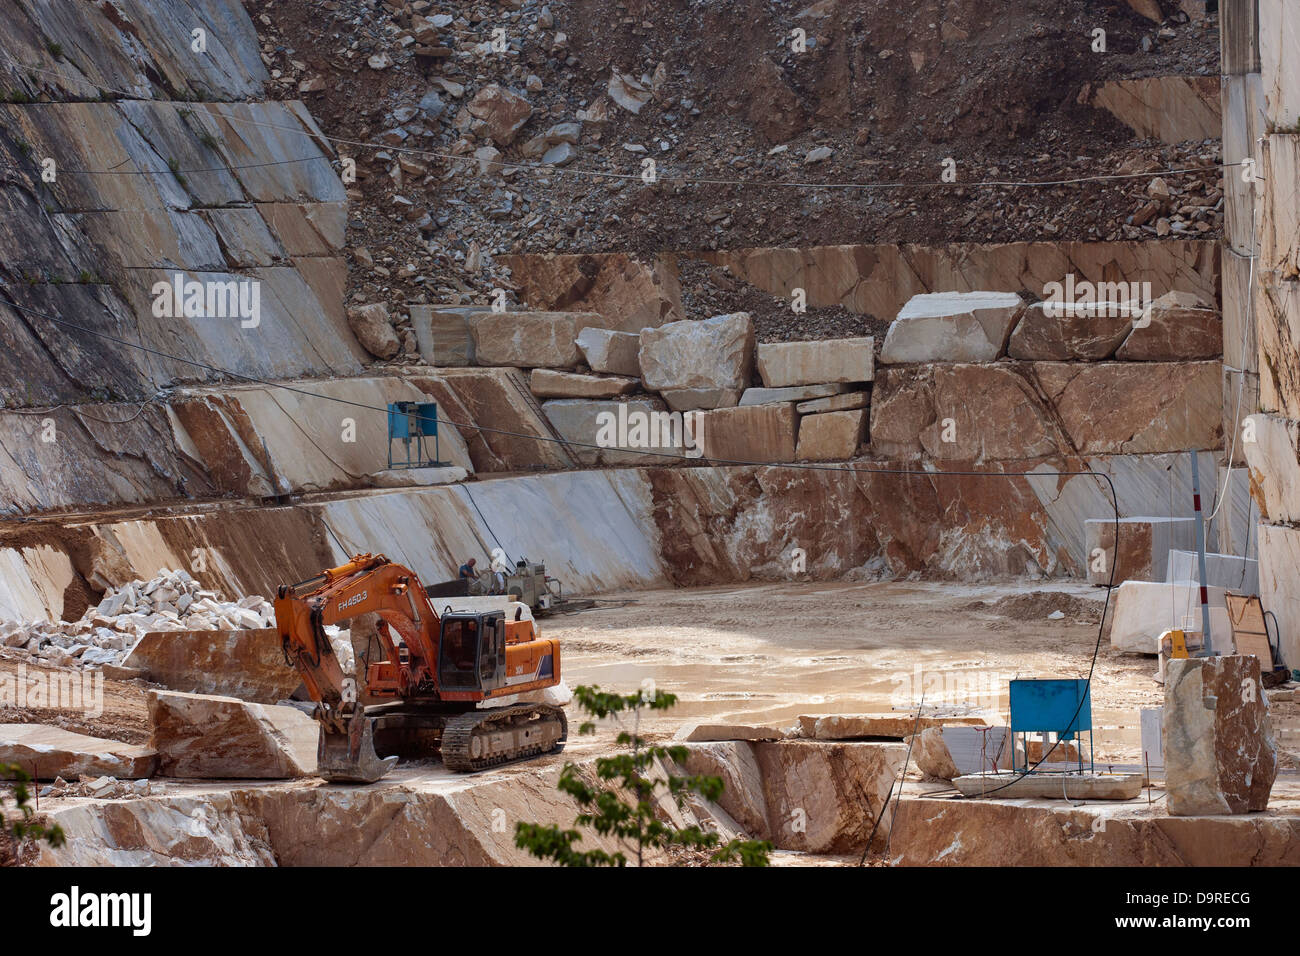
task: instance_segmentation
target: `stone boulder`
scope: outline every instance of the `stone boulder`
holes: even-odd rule
[[[900,740],[926,729],[948,726],[984,726],[986,722],[981,716],[923,715],[918,719],[915,714],[897,713],[867,713],[863,714],[802,715],[797,718],[798,735],[803,738],[823,740],[840,740],[878,738]]]
[[[374,303],[351,308],[347,312],[348,324],[358,341],[369,353],[377,358],[386,360],[394,358],[400,350],[401,342],[390,321],[387,306],[381,303]]]
[[[798,417],[792,404],[778,404],[716,409],[699,413],[697,437],[701,440],[705,457],[720,461],[769,462],[791,462],[795,460]]]
[[[1011,747],[1006,727],[982,728],[959,726],[926,728],[910,739],[913,760],[924,775],[938,779],[952,780],[959,776],[1011,768]]]
[[[593,371],[635,377],[641,374],[639,361],[640,335],[595,327],[588,327],[581,330],[576,338],[576,343],[581,350],[588,365]]]
[[[89,736],[42,724],[0,724],[0,765],[16,763],[38,780],[52,780],[58,777],[75,780],[80,774],[95,777],[109,776],[121,779],[142,779],[153,775],[157,754],[152,748]]]
[[[778,848],[817,853],[857,853],[878,818],[885,817],[875,836],[879,847],[888,836],[888,814],[884,814],[886,798],[900,775],[907,751],[902,743],[784,741],[753,745],[762,778],[768,825],[764,837],[773,841]]]
[[[744,740],[691,743],[684,766],[688,773],[720,777],[725,787],[717,803],[753,838],[760,838],[769,833],[768,814],[763,785],[763,774],[753,745]]]
[[[1122,652],[1157,655],[1160,635],[1166,630],[1181,629],[1188,633],[1188,641],[1200,645],[1202,628],[1200,586],[1194,581],[1166,582],[1124,581],[1113,593],[1113,610],[1109,615],[1109,641],[1112,648]],[[1222,650],[1227,647],[1231,629],[1222,588],[1209,587],[1208,592],[1213,640],[1217,649]]]
[[[499,146],[506,146],[511,143],[532,114],[532,108],[524,96],[498,84],[493,83],[483,88],[469,101],[467,108],[471,116],[485,123],[488,136]]]
[[[721,724],[702,721],[693,721],[682,726],[675,736],[676,740],[692,742],[741,741],[772,741],[782,739],[782,732],[772,727],[735,724]]]
[[[755,339],[753,324],[750,315],[744,312],[718,316],[702,321],[684,320],[642,330],[640,334],[639,362],[642,380],[647,388],[656,390],[677,389],[743,389],[748,386],[752,374]]]
[[[1116,359],[1130,361],[1180,361],[1215,358],[1222,355],[1224,344],[1223,324],[1218,311],[1193,293],[1171,292],[1152,301],[1115,354]]]
[[[1147,581],[1165,581],[1167,576],[1168,556],[1171,549],[1184,549],[1195,546],[1195,518],[1125,517],[1118,521],[1119,543],[1118,556],[1115,545],[1116,523],[1113,517],[1085,520],[1085,552],[1088,556],[1088,580],[1091,585],[1106,585],[1130,580]],[[1097,560],[1099,549],[1104,556],[1104,563]]]
[[[539,368],[532,371],[530,378],[530,388],[533,394],[540,398],[584,398],[603,399],[612,398],[635,391],[639,384],[636,378],[610,377]]]
[[[298,670],[285,664],[279,632],[274,627],[248,630],[219,630],[151,632],[144,634],[123,662],[125,666],[137,668],[146,673],[150,681],[176,691],[232,697],[251,702],[271,703],[288,698],[302,682]]]
[[[1098,361],[1111,358],[1132,330],[1136,309],[1126,305],[1118,308],[1108,302],[1099,303],[1067,304],[1053,301],[1036,303],[1025,309],[1009,339],[1007,350],[1009,357],[1025,360],[1062,361],[1075,360]]]
[[[1003,354],[1011,330],[1025,308],[1025,301],[1016,293],[988,292],[944,292],[918,295],[909,300],[891,324],[882,347],[880,362],[890,364],[945,361],[962,362],[992,362]]]
[[[574,340],[583,328],[603,325],[601,316],[591,313],[557,312],[478,312],[469,317],[476,359],[479,365],[493,366],[572,368],[582,359]]]
[[[301,777],[315,773],[318,726],[313,719],[294,707],[256,704],[229,697],[152,690],[146,695],[152,731],[150,745],[158,754],[157,772],[162,776],[211,779],[281,779]]]
[[[764,385],[770,388],[813,385],[828,383],[860,383],[872,381],[874,374],[874,339],[868,336],[830,340],[763,344],[758,346],[757,357],[758,368]]]
[[[469,316],[483,311],[481,306],[449,306],[416,304],[408,307],[421,358],[429,365],[448,367],[472,366],[476,363],[474,338],[470,328]]]
[[[1238,814],[1265,811],[1278,768],[1278,757],[1258,659],[1252,655],[1170,660],[1167,665],[1163,728],[1165,776],[1169,812],[1176,816]]]
[[[1074,449],[1085,454],[1123,454],[1177,452],[1200,449],[1219,449],[1222,445],[1222,364],[1216,360],[1195,362],[1139,363],[1115,362],[1081,366],[1070,363],[1035,363],[1034,370],[1043,393],[1047,396]]]
[[[853,458],[864,439],[867,414],[866,408],[802,416],[800,420],[796,458],[802,461],[840,461]]]
[[[874,455],[886,458],[928,458],[979,462],[1040,457],[1056,454],[1064,444],[1057,425],[1027,376],[1004,364],[941,364],[885,368],[873,388],[870,406],[870,440]]]

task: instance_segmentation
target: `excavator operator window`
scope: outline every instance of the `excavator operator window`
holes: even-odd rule
[[[477,689],[479,685],[477,669],[478,663],[480,634],[479,621],[474,617],[465,618],[443,617],[439,655],[439,683],[445,689]]]

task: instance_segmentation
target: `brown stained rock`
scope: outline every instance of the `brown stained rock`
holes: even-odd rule
[[[1111,357],[1131,331],[1133,319],[1125,310],[1110,308],[1109,304],[1080,306],[1066,310],[1057,302],[1033,304],[1026,309],[1010,337],[1008,351],[1010,357],[1023,360],[1080,360],[1099,361]],[[1060,314],[1052,315],[1050,309],[1060,309]]]
[[[1248,813],[1265,810],[1279,764],[1268,705],[1261,679],[1259,658],[1235,655],[1210,658],[1173,659],[1166,663],[1163,745],[1169,814],[1187,816]]]
[[[158,753],[158,772],[161,776],[213,779],[286,779],[314,774],[318,726],[310,717],[293,707],[249,703],[236,698],[151,690],[147,697],[152,732],[150,744]]]
[[[499,146],[506,146],[511,143],[532,114],[532,107],[524,96],[498,84],[493,83],[481,89],[469,102],[466,107],[471,115],[487,124],[487,135]]]
[[[858,738],[887,738],[901,740],[916,733],[918,729],[922,730],[947,726],[983,726],[987,723],[982,717],[922,716],[918,719],[915,714],[897,713],[848,714],[817,716],[799,716],[798,721],[803,736],[823,740],[842,740]]]
[[[1115,359],[1127,361],[1181,361],[1221,357],[1224,347],[1223,324],[1218,311],[1194,295],[1172,292],[1154,300],[1147,311],[1132,325],[1132,330],[1115,354]]]
[[[905,866],[1300,866],[1300,820],[1260,815],[1190,819],[1141,813],[1136,809],[1094,805],[1073,809],[1058,801],[1051,806],[1010,804],[1001,801],[903,798],[893,822],[892,863]]]
[[[237,631],[174,631],[146,633],[122,663],[146,672],[150,681],[176,691],[232,697],[247,701],[272,704],[289,697],[302,681],[298,671],[285,663],[279,633],[273,628]]]
[[[787,741],[754,745],[767,810],[768,836],[778,848],[821,853],[845,853],[860,849],[885,807],[885,798],[901,772],[907,749],[902,743],[828,743],[808,741]],[[875,833],[878,846],[888,837],[888,819]]]
[[[860,337],[817,341],[762,344],[757,348],[757,364],[764,386],[771,388],[814,385],[828,383],[858,383],[871,381],[874,376],[873,337]]]
[[[658,328],[646,328],[641,331],[639,358],[642,380],[647,388],[658,391],[668,389],[743,389],[749,385],[754,361],[755,334],[752,320],[748,313],[741,312],[698,321],[689,320],[669,323]]]
[[[703,411],[699,417],[697,435],[702,442],[704,457],[724,461],[757,462],[792,462],[795,458],[798,417],[792,404],[761,405]]]
[[[1085,552],[1090,556],[1088,578],[1090,584],[1107,585],[1112,582],[1137,581],[1162,582],[1166,580],[1169,550],[1195,547],[1195,520],[1190,518],[1144,517],[1124,517],[1118,521],[1119,543],[1118,555],[1115,548],[1116,524],[1114,519],[1090,519],[1085,522]],[[1099,549],[1104,556],[1104,562],[1095,561]]]
[[[800,420],[796,458],[803,461],[835,461],[853,458],[864,438],[867,412],[865,408],[803,416]]]
[[[870,436],[873,453],[885,458],[929,458],[983,461],[1017,459],[1050,455],[1068,447],[1032,384],[1020,370],[1008,365],[947,364],[883,369],[872,390]]]
[[[153,749],[89,736],[42,724],[0,724],[0,764],[16,764],[38,780],[52,780],[58,777],[74,780],[80,775],[99,777],[105,775],[123,779],[140,779],[150,777],[154,771],[157,756]]]
[[[921,570],[971,579],[1068,567],[1079,573],[1069,554],[1052,546],[1048,514],[1023,478],[999,479],[971,477],[934,478],[863,472],[813,471],[776,466],[767,468],[657,469],[648,470],[656,526],[673,583],[680,586],[758,579],[789,579],[791,548],[806,548],[809,575],[816,580],[836,579],[873,561],[899,575]],[[966,469],[970,463],[953,463],[952,469]]]
[[[1165,452],[1220,448],[1222,441],[1222,363],[1213,361],[1183,363],[1102,363],[1086,365],[1063,363],[1036,363],[1034,369],[1037,379],[1063,425],[1072,448],[1082,454],[1122,454]]]
[[[373,303],[349,309],[347,315],[348,324],[360,343],[371,355],[381,359],[391,359],[397,355],[401,347],[401,343],[389,319],[387,306],[381,303]]]
[[[1158,296],[1177,287],[1217,302],[1219,263],[1219,250],[1217,241],[1171,240],[1166,241],[953,243],[937,246],[883,244],[732,250],[698,254],[698,258],[728,269],[732,276],[776,296],[787,297],[793,288],[805,289],[809,308],[841,305],[852,311],[879,317],[892,317],[917,293],[945,290],[1039,291],[1069,274],[1095,283],[1112,280],[1117,276],[1139,276],[1152,283],[1151,294]]]
[[[522,300],[534,308],[546,310],[566,310],[577,305],[615,319],[607,328],[635,334],[642,329],[684,319],[680,286],[675,269],[661,260],[637,261],[624,252],[595,255],[578,254],[512,255],[498,257],[498,261],[512,270],[511,276]]]
[[[537,398],[576,398],[609,399],[635,391],[639,384],[638,379],[591,375],[548,369],[533,369],[530,378],[530,389]]]
[[[1257,289],[1255,297],[1259,361],[1260,407],[1263,411],[1278,413],[1292,419],[1300,419],[1300,281],[1286,281],[1277,273],[1257,274]]]
[[[43,845],[41,862],[52,865],[123,865],[446,866],[541,865],[539,861],[514,845],[514,826],[520,821],[571,827],[578,810],[572,800],[556,789],[559,766],[512,773],[505,778],[491,774],[466,775],[449,787],[444,779],[394,783],[388,780],[366,787],[343,785],[273,787],[236,785],[196,796],[165,794],[145,799],[63,805],[51,811],[51,819],[64,829],[69,842],[58,850]],[[585,832],[581,848],[619,849],[613,840]]]
[[[1153,76],[1109,81],[1094,90],[1086,88],[1079,98],[1093,107],[1106,110],[1132,129],[1142,138],[1158,138],[1166,143],[1174,144],[1191,140],[1217,139],[1223,134],[1218,77],[1202,76]]]

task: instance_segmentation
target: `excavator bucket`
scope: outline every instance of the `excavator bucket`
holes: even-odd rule
[[[349,721],[347,733],[330,732],[322,723],[318,745],[318,774],[327,780],[335,782],[373,783],[387,774],[398,761],[396,756],[380,758],[374,748],[373,723],[360,712]]]

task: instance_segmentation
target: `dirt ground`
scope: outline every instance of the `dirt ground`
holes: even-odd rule
[[[925,710],[986,714],[990,722],[1006,722],[1008,682],[1017,677],[1087,677],[1105,590],[1075,583],[976,586],[918,582],[892,583],[799,583],[640,592],[606,596],[610,604],[590,611],[542,619],[543,633],[562,640],[564,677],[570,686],[595,683],[608,690],[630,691],[646,680],[679,697],[678,707],[649,726],[665,731],[689,718],[789,726],[802,714],[915,711],[925,690]],[[1161,705],[1164,689],[1152,679],[1157,663],[1151,658],[1115,653],[1103,641],[1093,676],[1093,716],[1097,762],[1135,765],[1141,761],[1139,709]],[[1300,726],[1300,705],[1274,704],[1280,750],[1295,752]],[[1296,766],[1286,755],[1283,766]]]
[[[791,727],[799,715],[876,712],[915,713],[923,693],[926,712],[982,714],[993,724],[1007,721],[1007,682],[1018,677],[1087,677],[1105,590],[1078,583],[965,585],[933,582],[777,583],[604,594],[595,609],[540,619],[541,632],[562,641],[562,675],[568,685],[595,684],[612,691],[631,692],[648,680],[680,699],[673,711],[648,719],[642,729],[651,737],[669,737],[689,719]],[[1154,659],[1115,653],[1103,641],[1093,677],[1096,761],[1132,765],[1140,763],[1139,709],[1162,704],[1163,688],[1153,680]],[[149,736],[144,683],[105,680],[102,713],[94,716],[0,706],[0,722],[48,722],[77,732],[143,744]],[[1273,713],[1283,767],[1297,767],[1293,755],[1300,750],[1300,703],[1273,703]],[[583,738],[574,733],[565,754],[542,759],[544,763],[607,749],[611,734]],[[0,656],[0,676],[17,673],[18,661]],[[48,670],[28,665],[28,674]]]

